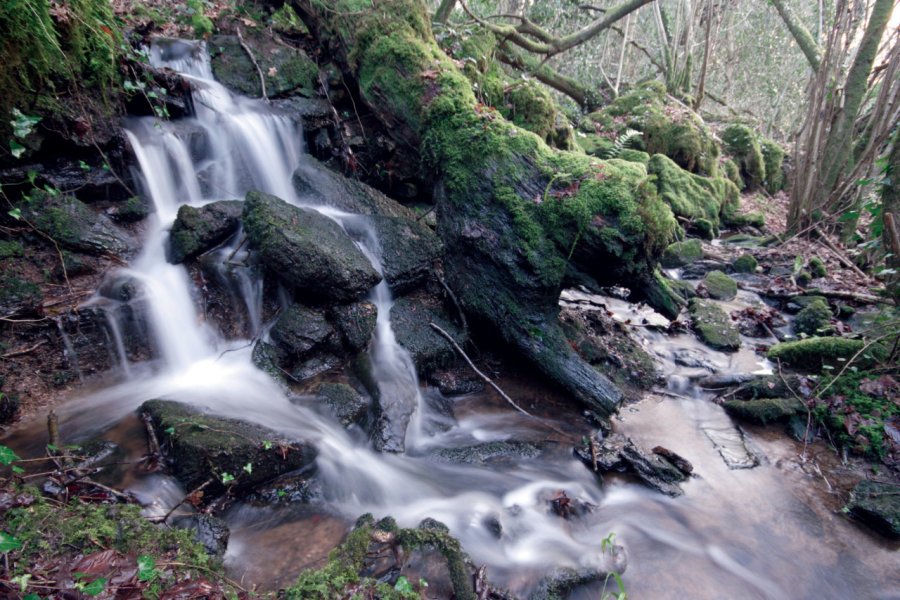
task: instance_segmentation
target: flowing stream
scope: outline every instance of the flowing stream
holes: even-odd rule
[[[610,477],[602,490],[591,472],[571,456],[571,446],[590,430],[585,426],[557,421],[555,428],[572,432],[570,437],[553,434],[538,457],[511,459],[484,466],[436,461],[430,451],[509,439],[543,442],[548,438],[547,420],[523,418],[488,391],[454,400],[457,419],[449,429],[434,431],[425,426],[426,397],[437,392],[419,385],[410,356],[397,344],[389,317],[393,299],[385,282],[371,292],[379,314],[371,356],[381,396],[399,399],[413,413],[403,454],[377,453],[314,408],[311,397],[291,397],[251,362],[249,338],[266,335],[260,280],[251,267],[232,266],[246,313],[246,339],[229,338],[199,317],[197,292],[185,268],[166,261],[167,234],[180,205],[243,198],[247,190],[260,189],[296,205],[312,207],[340,223],[380,271],[378,242],[365,218],[320,205],[295,193],[290,175],[305,164],[298,123],[261,102],[235,96],[213,80],[204,44],[179,42],[153,46],[152,61],[185,74],[194,84],[195,117],[168,122],[139,117],[126,123],[141,189],[156,209],[140,256],[115,276],[135,281],[152,332],[155,360],[129,364],[118,342],[122,367],[116,378],[70,402],[61,411],[64,433],[70,440],[111,439],[139,455],[144,441],[133,411],[144,401],[160,397],[205,406],[216,414],[254,422],[315,444],[324,503],[269,506],[237,505],[223,515],[232,531],[225,563],[237,578],[270,586],[288,585],[300,569],[319,564],[359,515],[392,516],[408,527],[429,516],[447,524],[477,565],[487,564],[489,579],[517,593],[526,593],[542,575],[559,566],[603,568],[608,559],[601,551],[601,540],[612,531],[630,554],[624,581],[632,598],[897,598],[897,553],[833,513],[834,507],[809,492],[811,477],[795,466],[796,447],[783,437],[752,435],[758,448],[748,454],[744,437],[722,410],[688,383],[690,373],[669,360],[670,396],[652,396],[624,411],[616,427],[649,447],[660,443],[691,459],[700,476],[685,484],[686,496],[669,500],[623,477]],[[170,477],[130,473],[120,482],[136,493],[150,512],[165,513],[185,493]],[[691,348],[726,370],[766,369],[750,352],[733,358],[701,348],[687,335],[670,340],[647,332],[645,342],[667,361],[672,347]],[[519,398],[531,399],[536,411],[566,400],[525,374],[501,381]],[[548,500],[561,490],[574,500],[597,507],[582,518],[564,520],[551,511]],[[238,246],[239,235],[217,251],[221,264],[232,254],[238,263],[247,255]],[[735,462],[766,456],[756,468],[735,468]],[[599,586],[575,592],[576,598],[599,598]]]

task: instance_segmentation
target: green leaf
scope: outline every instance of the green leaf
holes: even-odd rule
[[[273,446],[272,442],[265,439],[262,443],[264,449],[266,450],[270,450]]]
[[[81,160],[79,160],[79,166],[82,170],[87,171],[88,171],[92,168],[85,161]]]
[[[249,474],[252,474],[252,463],[250,463],[248,462],[243,468],[244,471]]]
[[[152,580],[157,577],[158,574],[155,567],[156,565],[155,560],[152,556],[142,555],[137,558],[138,574],[138,579],[143,582]]]
[[[8,215],[14,219],[17,220],[21,220],[22,218],[22,213],[20,208],[16,207],[8,211]]]
[[[165,433],[169,435],[173,435],[175,434],[175,430],[174,426],[170,426],[164,430],[164,434]]]
[[[9,142],[10,151],[15,158],[20,158],[26,149],[23,145],[16,141],[11,139]]]
[[[17,466],[13,465],[15,466],[12,466],[12,472],[15,474],[21,474],[25,472],[25,469],[21,467]]]
[[[395,585],[394,589],[402,593],[414,593],[414,589],[408,578],[404,576],[400,576]]]
[[[89,596],[96,596],[103,592],[105,588],[107,581],[105,578],[99,578],[84,586],[81,590],[82,593]]]
[[[13,462],[21,458],[17,455],[16,455],[14,451],[8,447],[4,445],[0,445],[0,465],[9,465]]]
[[[17,539],[8,533],[0,531],[0,553],[7,553],[11,551],[16,550],[22,547],[22,543]]]
[[[19,586],[21,592],[25,592],[28,586],[28,583],[32,576],[31,574],[23,574],[16,577],[11,577],[10,580],[13,583]]]
[[[221,480],[223,484],[227,484],[233,481],[234,481],[235,477],[229,473],[224,471],[221,475]]]
[[[35,181],[38,174],[37,171],[33,170],[29,170],[26,175],[27,178],[29,182],[33,185],[35,184]]]
[[[39,595],[35,593],[31,593],[25,596],[24,596],[22,600],[41,600],[41,599]]]
[[[32,131],[35,125],[39,123],[41,119],[40,117],[31,116],[23,114],[19,109],[15,108],[12,110],[13,120],[9,121],[13,128],[13,132],[14,136],[22,139],[28,136]]]

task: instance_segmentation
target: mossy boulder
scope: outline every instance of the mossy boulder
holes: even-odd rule
[[[740,168],[734,160],[729,158],[722,161],[721,169],[723,173],[739,190],[743,190],[745,188],[745,184],[740,172]]]
[[[765,167],[765,188],[769,194],[774,194],[783,189],[785,185],[785,179],[783,166],[785,155],[785,150],[777,143],[772,140],[765,138],[761,140],[760,145]]]
[[[821,297],[814,297],[797,315],[794,320],[792,326],[794,333],[798,334],[804,334],[808,336],[818,336],[831,334],[834,330],[831,325],[832,311],[827,301]]]
[[[132,253],[138,246],[128,233],[118,227],[107,217],[94,211],[88,206],[73,196],[59,193],[50,194],[41,190],[35,190],[21,205],[23,216],[36,228],[51,238],[62,247],[75,251],[95,255],[111,254],[120,257],[125,257]]]
[[[804,404],[795,398],[762,398],[750,400],[729,400],[722,405],[726,412],[736,418],[762,424],[785,420],[805,410]]]
[[[688,228],[688,233],[696,236],[702,239],[712,241],[718,234],[718,228],[716,224],[709,220],[704,218],[697,218],[689,223]]]
[[[675,215],[687,219],[705,219],[712,223],[717,230],[720,221],[720,215],[735,211],[739,202],[740,192],[730,180],[720,177],[713,178],[696,175],[684,169],[663,154],[655,154],[650,159],[647,166],[647,172],[655,177],[655,182],[660,196],[670,207]]]
[[[236,201],[219,201],[210,203],[198,208],[186,204],[180,207],[170,233],[170,259],[175,265],[191,259],[213,248],[235,233],[240,226],[243,202]]]
[[[317,393],[317,399],[328,406],[345,428],[355,424],[361,427],[365,428],[368,422],[370,403],[351,387],[345,384],[335,383],[327,383],[320,386]]]
[[[679,283],[684,283],[688,286],[693,294],[693,289],[689,284],[667,278],[657,269],[654,273],[653,278],[645,288],[643,295],[650,306],[669,319],[676,319],[687,304],[688,297],[683,290],[679,287]]]
[[[896,485],[868,480],[863,480],[853,490],[846,508],[853,517],[865,523],[881,534],[890,538],[900,538],[900,494]]]
[[[721,271],[714,270],[707,273],[702,282],[710,298],[727,301],[735,298],[737,293],[737,283],[730,277]]]
[[[719,149],[712,134],[696,113],[674,104],[668,104],[663,107],[648,111],[641,128],[644,133],[645,150],[650,154],[662,154],[668,157],[683,169],[693,173],[713,177],[718,174],[718,163]]]
[[[646,166],[649,162],[650,156],[648,153],[643,151],[629,148],[623,148],[618,154],[617,158],[625,161],[638,163]]]
[[[384,277],[394,293],[403,293],[421,284],[433,270],[435,260],[440,256],[442,247],[439,239],[429,227],[422,222],[400,217],[372,216],[373,223],[380,248]]]
[[[187,490],[193,490],[206,483],[203,499],[207,502],[228,491],[240,495],[258,485],[283,473],[312,465],[316,454],[314,447],[307,442],[288,439],[276,432],[255,424],[215,416],[193,406],[178,402],[165,400],[151,400],[141,405],[139,412],[149,414],[157,436],[168,448],[174,474]]]
[[[672,243],[665,250],[660,260],[660,264],[666,268],[675,268],[685,266],[703,258],[703,250],[701,240],[693,239]]]
[[[713,301],[696,298],[690,301],[689,308],[693,329],[704,343],[717,350],[732,351],[737,350],[740,346],[740,337],[738,331],[725,311]]]
[[[722,138],[727,152],[732,155],[740,168],[742,177],[749,187],[754,188],[762,187],[766,180],[766,167],[758,137],[754,131],[745,125],[733,124],[726,128],[722,134]]]
[[[377,309],[375,305],[367,301],[360,302],[344,305],[338,305],[330,308],[328,314],[329,320],[341,335],[344,345],[352,352],[359,352],[367,347],[374,333],[377,319]]]
[[[318,300],[337,301],[350,301],[359,299],[382,279],[369,261],[337,223],[311,209],[296,207],[276,197],[257,191],[251,191],[247,195],[243,210],[244,227],[252,248],[258,251],[266,268],[295,290],[297,294]]]
[[[808,265],[809,272],[812,278],[823,278],[828,276],[828,271],[824,262],[818,257],[809,258]]]
[[[309,97],[314,95],[318,86],[318,66],[302,50],[277,43],[259,30],[247,30],[244,40],[254,56],[264,77],[267,95],[271,98],[296,93]],[[252,97],[260,97],[262,93],[258,72],[237,36],[227,35],[219,35],[211,37],[208,44],[210,52],[213,74],[219,82],[235,92]]]
[[[817,372],[822,370],[824,366],[839,368],[859,353],[854,363],[857,367],[864,368],[872,365],[875,360],[885,357],[885,352],[880,346],[874,345],[865,352],[861,352],[865,346],[865,342],[861,340],[836,337],[812,337],[807,339],[776,344],[770,348],[767,355],[770,360],[778,361],[790,367]]]
[[[758,266],[758,262],[752,254],[748,253],[744,253],[732,262],[732,268],[737,273],[748,274],[755,273]]]
[[[615,147],[614,140],[610,139],[609,137],[597,134],[585,134],[581,133],[576,136],[576,141],[578,145],[586,154],[600,158],[606,158],[613,154]]]

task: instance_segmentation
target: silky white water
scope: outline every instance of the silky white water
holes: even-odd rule
[[[632,598],[737,598],[890,597],[891,581],[881,582],[876,567],[863,565],[861,555],[883,564],[888,553],[858,550],[869,540],[842,521],[829,521],[814,502],[798,500],[792,486],[802,475],[780,472],[769,465],[749,470],[730,470],[709,438],[711,430],[737,433],[720,408],[691,393],[679,399],[656,397],[624,410],[619,428],[650,446],[662,443],[692,460],[701,476],[687,483],[685,497],[672,500],[614,476],[601,491],[592,473],[572,457],[566,445],[537,459],[514,460],[489,466],[441,463],[428,455],[431,449],[462,447],[495,440],[546,440],[548,428],[482,396],[471,398],[449,430],[431,431],[424,423],[425,404],[410,356],[398,345],[390,323],[391,291],[383,282],[370,293],[379,313],[370,355],[381,398],[411,418],[397,453],[379,453],[312,407],[311,398],[293,398],[251,362],[250,339],[231,339],[203,319],[198,293],[185,268],[166,261],[169,230],[180,206],[242,197],[257,188],[304,207],[320,201],[298,196],[290,180],[294,170],[318,168],[304,161],[299,127],[291,118],[261,102],[234,96],[213,80],[204,44],[177,42],[153,46],[153,64],[170,66],[193,81],[196,116],[171,122],[142,117],[126,123],[141,191],[156,209],[139,257],[115,276],[132,280],[139,291],[136,300],[152,328],[153,361],[131,364],[122,356],[119,382],[76,399],[60,412],[65,429],[84,439],[107,432],[148,399],[166,398],[203,406],[218,415],[252,421],[315,444],[318,450],[317,467],[327,505],[319,508],[348,524],[365,512],[396,518],[402,525],[413,526],[427,516],[446,523],[477,565],[487,565],[489,578],[517,592],[526,592],[542,575],[560,566],[604,567],[601,539],[613,531],[629,551],[630,565],[624,580]],[[304,545],[301,507],[237,507],[224,516],[233,532],[225,562],[236,569],[257,564],[262,584],[280,575],[272,566]],[[252,269],[223,263],[238,246],[237,236],[216,252],[222,269],[237,273],[249,338],[265,334],[260,280]],[[131,487],[152,512],[163,514],[185,494],[172,479],[156,475],[137,479]],[[378,242],[366,218],[321,205],[312,207],[341,224],[380,271]],[[559,491],[598,508],[582,519],[564,520],[550,510],[548,500]],[[262,533],[274,523],[289,536],[274,543]],[[788,442],[767,444],[766,452],[789,455]],[[576,592],[575,598],[599,598],[600,588]],[[721,353],[710,353],[712,362],[729,360]],[[236,263],[246,258],[246,248],[235,255]]]

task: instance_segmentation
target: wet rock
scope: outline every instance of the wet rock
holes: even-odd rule
[[[680,348],[673,351],[672,357],[675,364],[691,368],[698,368],[707,370],[714,373],[718,371],[718,369],[701,350],[690,348]]]
[[[462,330],[456,326],[443,309],[440,303],[433,298],[422,296],[400,298],[396,301],[391,309],[391,323],[399,344],[409,352],[420,374],[430,373],[434,369],[451,366],[456,361],[456,353],[450,342],[431,327],[429,323],[433,322],[449,333],[459,345],[465,345],[466,338]]]
[[[287,283],[299,294],[320,300],[346,302],[362,298],[381,278],[371,264],[337,223],[310,209],[295,207],[271,195],[253,191],[248,193],[243,212],[244,226],[252,247],[258,251],[267,269]]]
[[[476,600],[473,582],[473,570],[471,562],[458,541],[449,534],[449,529],[442,523],[433,519],[424,519],[417,529],[401,529],[397,531],[397,540],[404,549],[409,552],[409,557],[400,572],[407,573],[414,573],[412,567],[419,561],[418,554],[430,554],[444,564],[443,569],[429,571],[435,574],[442,571],[447,573],[442,587],[450,589],[452,595],[446,596],[464,600]],[[407,577],[412,581],[417,581],[418,577]],[[441,578],[435,578],[435,583],[441,582]],[[431,590],[431,581],[426,579]]]
[[[324,496],[322,485],[317,477],[304,474],[287,473],[263,484],[256,489],[247,499],[251,502],[264,505],[275,504],[288,504],[297,503],[306,504],[321,501]]]
[[[243,202],[235,200],[213,202],[197,208],[185,204],[180,207],[170,233],[170,258],[172,263],[177,264],[196,257],[228,239],[238,229],[243,208]]]
[[[494,441],[471,446],[452,448],[440,448],[429,453],[431,457],[447,462],[466,464],[487,464],[505,461],[536,458],[542,453],[543,447],[538,443],[515,441]]]
[[[880,534],[892,538],[900,538],[900,485],[864,480],[857,485],[852,492],[846,508],[853,517],[868,525]]]
[[[703,257],[703,250],[701,241],[696,239],[690,239],[683,241],[674,243],[666,248],[660,260],[660,264],[666,268],[671,268],[682,267],[692,263]]]
[[[786,420],[792,416],[805,411],[804,404],[795,398],[761,398],[752,400],[731,400],[724,402],[723,407],[728,414],[736,418],[762,424],[764,425],[773,422]]]
[[[713,270],[706,274],[702,283],[709,297],[718,300],[728,301],[734,299],[737,293],[737,284],[733,279],[721,271],[717,270]]]
[[[28,181],[30,172],[38,173],[35,183],[36,188],[46,184],[65,193],[73,193],[82,201],[91,204],[97,202],[122,202],[131,196],[131,192],[111,170],[95,163],[89,164],[80,159],[61,156],[47,160],[42,160],[40,164],[29,164],[13,167],[0,171],[0,180],[5,182]]]
[[[758,266],[758,263],[756,259],[752,254],[744,253],[732,262],[732,267],[735,272],[748,274],[751,273],[755,273]]]
[[[809,396],[815,385],[815,380],[795,375],[763,375],[755,376],[744,382],[730,394],[733,398],[743,400],[765,398],[784,398],[798,394],[804,397]]]
[[[877,360],[886,358],[886,353],[884,349],[876,345],[870,347],[867,353],[869,357],[864,356],[861,352],[865,345],[862,340],[832,337],[813,337],[807,339],[776,344],[770,348],[767,355],[770,360],[781,362],[789,367],[816,372],[821,371],[824,366],[837,367],[845,361],[849,360],[858,354],[854,364],[861,368],[865,368],[872,365]]]
[[[81,469],[91,469],[107,467],[119,462],[125,458],[125,453],[119,445],[111,441],[105,440],[94,440],[84,444],[74,453],[82,457],[77,463],[77,467]]]
[[[293,368],[290,372],[291,378],[295,381],[303,381],[332,370],[339,368],[343,363],[343,359],[333,354],[323,354],[302,362]]]
[[[476,374],[469,368],[452,369],[441,370],[431,373],[428,378],[429,382],[437,387],[441,393],[447,396],[460,395],[480,392],[484,389],[485,383],[483,379]]]
[[[607,576],[607,572],[599,569],[591,568],[573,568],[564,567],[556,569],[541,580],[536,588],[529,596],[528,600],[565,600],[576,588],[596,582],[603,581]],[[624,556],[624,548],[621,555]]]
[[[670,280],[669,283],[672,288],[685,299],[689,300],[697,296],[695,288],[689,282],[682,280]]]
[[[814,297],[796,316],[792,325],[793,331],[798,335],[803,334],[810,336],[814,336],[829,335],[835,331],[831,324],[832,314],[831,309],[826,300],[820,297]]]
[[[759,376],[748,373],[724,373],[726,374],[715,375],[703,378],[698,381],[698,385],[705,389],[720,389],[738,385],[754,380]]]
[[[284,473],[312,465],[316,455],[315,448],[307,442],[287,439],[279,433],[252,423],[214,416],[184,403],[164,400],[152,400],[142,404],[139,411],[149,413],[158,438],[169,449],[167,457],[172,463],[173,473],[187,490],[194,490],[205,483],[203,499],[208,502],[227,492],[239,496],[247,492],[257,485]]]
[[[683,279],[691,280],[704,278],[711,271],[721,270],[727,267],[727,263],[724,263],[718,260],[713,260],[698,260],[684,267],[681,275]]]
[[[623,434],[613,433],[604,438],[595,435],[585,444],[574,449],[574,454],[578,458],[592,470],[597,471],[623,471],[628,466],[622,457],[622,451],[629,440]]]
[[[120,257],[125,257],[134,251],[137,245],[130,235],[120,229],[107,217],[97,213],[85,204],[73,196],[60,194],[52,195],[36,189],[27,201],[21,206],[23,214],[33,226],[53,239],[61,246],[68,249],[94,255],[110,254]]]
[[[312,97],[318,87],[318,66],[301,50],[277,43],[273,39],[252,28],[246,31],[244,39],[254,56],[265,79],[267,96],[274,97],[295,93]],[[218,81],[233,91],[243,95],[258,97],[262,95],[258,71],[243,48],[237,36],[225,35],[217,35],[210,38],[208,45],[210,52],[213,73]]]
[[[788,435],[799,442],[807,444],[812,443],[818,435],[819,429],[814,419],[810,419],[805,415],[793,415],[788,420],[786,428]]]
[[[686,459],[674,452],[662,446],[657,446],[652,449],[653,453],[660,456],[669,462],[685,475],[690,476],[693,471],[693,465]]]
[[[329,406],[344,427],[348,427],[354,424],[364,428],[368,422],[369,402],[351,387],[345,384],[328,383],[320,386],[317,395],[318,399]]]
[[[106,213],[118,222],[127,223],[136,223],[146,218],[152,213],[154,208],[151,203],[142,197],[137,196],[133,196],[109,208]]]
[[[377,307],[369,301],[362,301],[356,303],[331,307],[328,313],[329,319],[340,334],[345,346],[352,352],[359,352],[367,348],[374,334],[377,318]]]
[[[118,353],[114,330],[110,322],[110,317],[104,309],[98,305],[69,312],[59,316],[57,322],[59,330],[65,334],[68,347],[67,357],[73,369],[84,376],[107,371],[120,366],[122,358]],[[140,309],[126,303],[115,308],[115,316],[119,324],[122,346],[128,359],[145,358],[149,341],[146,332],[146,325]]]
[[[692,327],[702,341],[714,349],[726,351],[734,351],[740,347],[740,337],[737,329],[732,323],[728,315],[713,301],[695,298],[691,300],[689,307],[692,323]]]
[[[384,276],[394,293],[401,294],[421,284],[433,269],[433,263],[441,254],[441,244],[436,234],[423,223],[401,217],[379,216],[372,217],[377,238],[381,248]]]
[[[690,233],[704,240],[713,240],[718,234],[718,225],[709,220],[704,218],[698,218],[690,222],[688,228]]]
[[[298,304],[293,304],[280,316],[271,330],[269,335],[281,358],[279,362],[283,366],[302,362],[322,352],[340,351],[340,343],[338,334],[326,318],[323,311],[311,308]]]
[[[761,464],[761,455],[750,448],[742,431],[731,425],[723,426],[710,424],[701,426],[701,430],[711,442],[729,469],[736,470],[753,468]]]
[[[255,344],[251,355],[251,359],[254,365],[270,377],[284,386],[286,384],[285,373],[278,365],[279,358],[277,349],[273,345],[259,339]]]
[[[210,514],[199,514],[188,518],[178,523],[180,527],[193,530],[195,540],[201,544],[210,556],[220,558],[224,556],[230,536],[230,531],[225,521]]]
[[[682,495],[683,491],[678,484],[686,480],[687,476],[671,463],[661,456],[646,452],[629,440],[621,451],[621,455],[623,459],[640,479],[644,483],[650,487],[666,495],[673,497]]]

